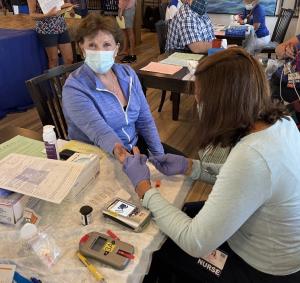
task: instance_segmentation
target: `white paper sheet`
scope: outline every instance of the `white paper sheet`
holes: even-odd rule
[[[83,164],[33,157],[17,154],[11,154],[0,161],[0,187],[12,191],[31,196],[48,201],[56,203],[60,203],[70,191],[84,167]]]
[[[43,13],[43,14],[47,14],[49,11],[55,7],[57,7],[58,11],[64,3],[64,1],[62,0],[38,0],[40,6]]]

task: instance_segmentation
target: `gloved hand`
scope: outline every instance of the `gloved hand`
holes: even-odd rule
[[[150,181],[150,171],[147,165],[146,164],[147,158],[145,155],[137,154],[127,156],[123,164],[123,170],[131,181],[134,187],[135,188],[141,181],[146,180]]]
[[[180,174],[184,174],[187,171],[188,167],[188,159],[183,156],[172,154],[164,154],[166,155],[150,156],[149,160],[156,168],[158,170],[162,173],[168,176]]]

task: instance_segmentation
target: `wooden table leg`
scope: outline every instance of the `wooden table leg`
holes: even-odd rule
[[[173,92],[171,93],[172,97],[172,116],[173,120],[177,121],[178,119],[179,113],[180,97],[180,93]]]

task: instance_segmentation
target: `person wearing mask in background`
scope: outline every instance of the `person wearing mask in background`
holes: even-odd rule
[[[179,0],[171,0],[168,5],[166,9],[165,20],[167,21],[172,19],[178,11],[182,5],[182,2]]]
[[[206,13],[207,0],[186,0],[185,2],[178,11],[168,25],[168,29],[166,45],[166,51],[169,52],[176,50],[187,51],[191,51],[194,53],[207,53],[208,49],[212,48],[212,40],[215,38],[212,23],[209,17]]]
[[[278,45],[275,50],[278,59],[284,60],[284,65],[277,69],[273,75],[270,81],[271,89],[273,98],[281,101],[291,103],[296,101],[300,101],[300,62],[300,34],[293,37],[286,41]],[[300,122],[300,108],[295,114],[299,124]],[[290,73],[290,79],[288,78]],[[286,72],[283,70],[286,69]]]
[[[241,24],[247,24],[252,25],[254,30],[254,34],[246,41],[246,45],[245,47],[248,52],[252,54],[256,51],[263,49],[270,41],[270,34],[265,22],[265,10],[263,6],[259,2],[259,0],[244,0],[245,8],[242,14],[238,16],[238,22]]]
[[[125,22],[125,29],[123,30],[124,36],[124,42],[123,47],[119,54],[120,55],[126,55],[121,60],[122,63],[131,63],[136,62],[137,58],[135,54],[135,41],[134,26],[134,22],[136,6],[136,0],[119,0],[119,5],[118,16],[121,20],[123,15]]]
[[[167,202],[161,195],[158,189],[151,187],[149,169],[146,164],[146,159],[134,148],[134,155],[130,156],[123,155],[124,160],[123,169],[131,181],[144,207],[150,210],[156,223],[163,233],[170,237],[159,251],[153,255],[153,264],[147,277],[143,282],[158,282],[229,283],[235,282],[252,283],[300,283],[300,136],[294,121],[288,116],[282,105],[272,102],[265,74],[259,62],[241,48],[230,48],[200,60],[195,73],[195,98],[201,110],[198,135],[200,148],[223,146],[230,146],[231,150],[227,159],[221,169],[208,199],[200,211],[187,214]],[[171,154],[160,156],[153,156],[149,159],[159,171],[166,175],[186,174],[196,180],[200,174],[200,162]],[[206,261],[213,260],[214,264]]]
[[[288,102],[293,102],[299,98],[296,92],[298,89],[298,94],[300,91],[300,83],[291,81],[288,80],[288,74],[284,72],[284,66],[281,66],[273,75],[271,79],[271,84],[272,94],[273,98],[274,98]],[[285,61],[285,64],[288,64],[289,69],[289,73],[298,73],[299,75],[300,69],[300,34],[280,44],[276,47],[275,51],[278,58]],[[279,90],[281,85],[281,91]],[[296,65],[298,61],[298,66]]]
[[[69,138],[89,143],[98,146],[108,153],[114,154],[116,142],[130,152],[133,146],[138,146],[144,154],[148,154],[148,150],[156,156],[165,153],[162,145],[149,107],[137,76],[133,69],[129,66],[124,64],[115,64],[115,58],[117,54],[122,34],[114,19],[94,14],[90,14],[85,18],[81,20],[75,38],[85,58],[84,64],[69,75],[63,88],[62,101],[64,114],[68,127]]]
[[[36,0],[27,0],[29,11],[30,16],[36,21],[36,30],[39,39],[42,45],[45,49],[47,54],[48,60],[48,65],[49,69],[58,66],[58,49],[63,57],[64,64],[68,65],[73,63],[73,54],[69,36],[66,23],[63,14],[61,14],[57,7],[50,10],[47,14],[43,14],[38,1]],[[70,3],[66,3],[60,7],[62,8],[73,7],[75,6]]]

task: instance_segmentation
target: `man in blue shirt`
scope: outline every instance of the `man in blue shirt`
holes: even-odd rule
[[[215,38],[212,24],[210,19],[206,12],[207,0],[187,0],[185,4],[180,8],[174,17],[169,23],[166,46],[166,51],[181,50],[190,50],[194,53],[206,53],[208,49],[212,47],[212,40]]]
[[[246,44],[246,48],[248,52],[253,53],[257,50],[263,49],[270,41],[270,36],[269,31],[265,23],[265,10],[263,6],[259,4],[259,0],[244,0],[245,8],[242,15],[240,15],[239,22],[242,24],[248,24],[252,25],[255,32],[253,36]]]

